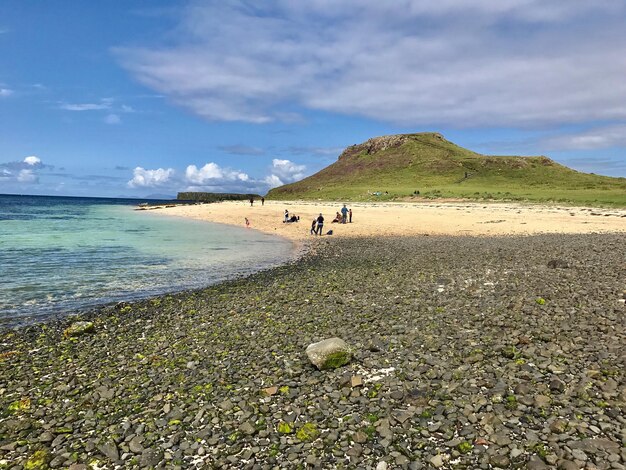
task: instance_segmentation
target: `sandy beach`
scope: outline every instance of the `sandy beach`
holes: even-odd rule
[[[300,201],[266,201],[264,206],[258,200],[252,208],[248,202],[230,201],[220,203],[162,208],[166,214],[234,225],[245,226],[245,218],[249,219],[252,229],[275,234],[294,240],[302,240],[310,237],[311,221],[321,213],[325,216],[325,232],[332,229],[334,236],[341,237],[424,235],[485,235],[489,236],[510,235],[526,235],[548,233],[595,233],[626,232],[626,210],[577,207],[565,207],[511,203],[449,202],[399,203],[352,203],[347,206],[353,210],[353,222],[345,225],[331,222],[343,205],[339,203]],[[283,223],[285,209],[301,218],[299,223]]]

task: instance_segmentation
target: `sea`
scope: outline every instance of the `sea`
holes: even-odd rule
[[[74,314],[113,302],[137,300],[157,295],[199,288],[281,264],[293,254],[293,245],[287,240],[244,228],[167,216],[158,210],[136,210],[140,203],[156,204],[164,201],[124,199],[7,195],[0,195],[0,327],[13,327],[40,322],[55,317]]]

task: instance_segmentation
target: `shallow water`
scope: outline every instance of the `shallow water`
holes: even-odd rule
[[[138,200],[12,196],[0,196],[0,324],[13,325],[43,320],[48,316],[69,313],[114,301],[139,299],[158,294],[202,287],[231,277],[276,265],[290,255],[292,247],[289,241],[241,228],[170,217],[150,211],[135,211]]]

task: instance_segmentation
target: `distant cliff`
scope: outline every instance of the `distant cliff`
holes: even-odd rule
[[[177,200],[204,202],[216,202],[234,200],[248,200],[251,198],[258,199],[262,196],[255,194],[221,193],[195,192],[179,192],[177,195]]]

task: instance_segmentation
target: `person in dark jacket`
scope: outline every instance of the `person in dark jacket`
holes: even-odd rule
[[[323,235],[323,231],[324,219],[323,214],[322,216],[321,212],[317,218],[317,223],[316,234],[319,235]]]

